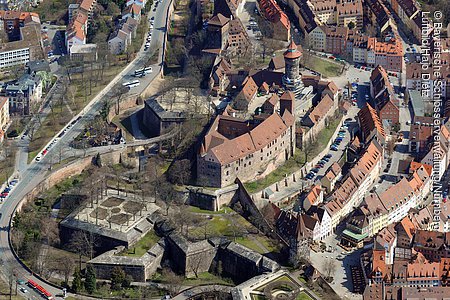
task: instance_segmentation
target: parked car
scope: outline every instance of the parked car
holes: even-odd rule
[[[338,151],[338,150],[337,146],[332,145],[330,148],[332,151]]]

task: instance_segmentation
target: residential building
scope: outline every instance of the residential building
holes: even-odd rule
[[[324,175],[321,179],[321,185],[325,188],[327,193],[331,192],[335,187],[336,183],[342,178],[342,170],[338,163],[334,162],[328,169]]]
[[[236,19],[232,19],[229,21],[228,38],[228,46],[227,50],[234,55],[243,55],[249,51],[251,47],[250,39],[247,32],[240,19],[238,18]]]
[[[371,185],[376,181],[381,170],[381,166],[383,158],[383,149],[375,139],[372,140],[362,155],[355,165],[351,168],[340,184],[331,194],[327,199],[325,206],[332,219],[332,228],[335,229],[338,224],[344,217],[348,215],[353,208],[359,206],[364,198],[365,193],[369,190]]]
[[[87,31],[89,23],[92,19],[97,0],[83,0],[78,4],[72,5],[74,4],[69,5],[68,9],[69,21],[66,32],[65,36],[66,46],[69,53],[72,46],[75,45],[83,45],[87,43]]]
[[[384,145],[386,136],[385,132],[380,119],[375,109],[368,103],[357,113],[357,119],[361,132],[362,142],[367,143],[373,139],[375,139],[382,145]]]
[[[124,31],[121,29],[119,29],[114,32],[111,35],[108,41],[108,50],[113,54],[117,55],[125,52],[127,48],[130,43],[130,36]]]
[[[353,27],[357,29],[362,29],[363,23],[363,5],[361,0],[354,0],[352,1],[341,1],[337,6],[337,25],[349,28],[349,24],[353,22]]]
[[[40,26],[33,23],[24,26],[20,28],[19,40],[15,41],[11,41],[6,43],[0,43],[0,69],[10,67],[16,65],[24,65],[28,62],[34,60],[39,60],[44,58],[42,43],[41,37]]]
[[[398,222],[407,215],[408,211],[412,208],[417,206],[419,202],[418,196],[413,189],[409,181],[405,177],[396,184],[388,188],[386,191],[379,195],[380,198],[386,208],[388,212],[388,224],[390,224]]]
[[[340,26],[336,27],[324,26],[323,28],[325,32],[326,38],[325,52],[341,55],[346,53],[347,42],[349,31],[348,27]]]
[[[20,36],[20,28],[24,27],[28,25],[40,25],[40,19],[38,14],[33,12],[25,12],[13,10],[0,10],[0,26],[2,27],[0,30],[4,30],[4,31],[8,36],[9,40],[12,41],[21,39]]]
[[[341,244],[345,246],[353,247],[362,248],[364,239],[368,237],[370,232],[369,224],[368,211],[364,207],[359,207],[352,211],[346,223],[346,227],[342,233],[341,238]]]
[[[327,46],[326,35],[326,27],[324,26],[316,26],[315,28],[311,30],[307,36],[307,39],[308,43],[312,49],[319,51],[325,51]]]
[[[313,206],[316,206],[323,202],[324,194],[324,192],[320,185],[313,185],[310,190],[302,195],[300,199],[302,209],[306,212],[307,211]]]
[[[431,121],[426,123],[419,122],[415,122],[411,125],[409,135],[409,152],[421,154],[427,153],[430,149],[430,144],[432,141],[433,135],[432,133],[433,129],[432,125],[433,121],[429,120]],[[415,116],[415,121],[417,118]]]
[[[88,18],[88,14],[80,10],[78,10],[74,18],[69,24],[66,31],[66,45],[70,54],[70,50],[73,45],[82,45],[86,44],[87,40]]]
[[[364,8],[365,12],[365,15],[372,25],[375,25],[379,32],[383,33],[391,24],[388,10],[384,4],[382,0],[365,0],[365,4]]]
[[[35,103],[41,101],[42,95],[42,84],[41,80],[38,75],[33,75],[25,74],[17,80],[13,82],[7,84],[5,89],[4,96],[8,98],[9,102],[9,110],[11,114],[28,115],[30,114],[31,106]]]
[[[128,5],[123,9],[122,14],[122,19],[132,18],[138,21],[139,21],[141,16],[141,12],[142,6],[139,5],[135,3],[130,4],[132,5]]]
[[[368,51],[367,64],[374,67],[374,66],[381,65],[384,69],[389,71],[400,72],[403,67],[403,56],[404,52],[401,40],[397,33],[395,33],[395,36],[391,38],[387,41],[379,41],[374,38],[371,38],[372,43],[369,42],[368,47]],[[375,59],[373,62],[370,58],[371,54]]]
[[[287,16],[284,12],[279,6],[275,0],[260,0],[259,5],[259,9],[267,20],[269,21],[272,27],[273,31],[273,38],[281,40],[288,41],[290,34],[290,22]]]
[[[235,109],[243,111],[247,111],[249,107],[252,103],[256,96],[258,91],[258,87],[254,80],[251,76],[247,76],[247,77],[242,84],[242,88],[241,90],[234,100],[233,105]]]
[[[6,129],[8,125],[10,120],[9,107],[9,102],[7,97],[0,96],[0,143],[2,142],[5,135]]]
[[[322,24],[331,25],[335,25],[337,21],[337,13],[336,8],[337,4],[336,0],[313,0],[315,1],[310,1],[310,6],[311,4],[312,8],[314,14]]]

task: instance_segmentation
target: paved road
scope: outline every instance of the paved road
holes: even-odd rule
[[[142,63],[152,49],[158,50],[162,48],[163,35],[165,31],[166,17],[166,13],[170,3],[170,0],[164,0],[158,7],[157,12],[151,12],[150,16],[155,15],[155,27],[157,30],[153,34],[152,44],[149,52],[144,52],[142,48],[133,62],[132,62],[119,74],[88,104],[78,116],[74,117],[73,121],[77,120],[71,128],[59,139],[55,143],[47,155],[44,156],[40,162],[34,161],[20,171],[20,180],[9,196],[0,207],[0,212],[2,216],[0,220],[0,256],[2,259],[0,270],[5,278],[8,274],[8,270],[14,270],[16,277],[25,280],[31,279],[38,283],[54,295],[61,294],[61,290],[55,288],[30,275],[26,269],[19,263],[13,255],[8,240],[9,227],[10,219],[16,206],[23,197],[37,185],[48,172],[48,170],[52,163],[59,160],[60,152],[55,149],[69,149],[69,143],[77,136],[81,133],[84,128],[95,116],[102,107],[104,99],[109,97],[111,90],[124,81],[125,76],[132,73],[136,69],[143,67]],[[158,59],[159,63],[153,66],[153,73],[145,77],[145,81],[147,85],[158,75],[162,65],[162,51],[159,51]],[[71,151],[63,150],[61,154],[63,159],[72,156]],[[140,90],[130,91],[136,94]],[[140,88],[144,89],[144,84],[141,84]],[[114,148],[120,147],[122,145],[115,145]]]

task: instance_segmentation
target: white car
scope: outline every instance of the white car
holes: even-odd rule
[[[39,154],[40,155],[36,156],[35,160],[38,162],[41,160],[42,156]]]

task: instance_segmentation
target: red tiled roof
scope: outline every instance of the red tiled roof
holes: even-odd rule
[[[249,131],[235,138],[229,139],[218,132],[217,129],[220,125],[221,119],[234,120],[238,122],[243,122],[243,120],[236,118],[228,117],[221,115],[217,116],[210,130],[204,139],[202,153],[211,152],[222,165],[232,162],[247,155],[263,148],[268,144],[277,138],[293,124],[292,120],[285,116],[286,111],[282,118],[278,113],[272,114],[261,123]]]
[[[380,119],[376,111],[371,105],[367,103],[365,107],[364,107],[358,112],[358,116],[360,123],[361,129],[366,137],[370,135],[370,134],[373,130],[377,130],[384,138],[386,135]]]
[[[309,117],[311,121],[315,124],[321,120],[328,112],[333,106],[333,101],[331,97],[330,97],[327,93],[314,108],[309,114]]]

